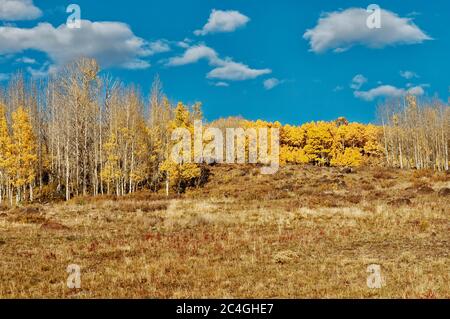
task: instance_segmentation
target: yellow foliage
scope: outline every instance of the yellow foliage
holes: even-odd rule
[[[180,102],[179,102],[174,112],[174,118],[170,123],[170,130],[174,130],[178,128],[185,128],[190,129],[191,125],[192,125],[191,116],[187,108]]]
[[[305,146],[306,140],[306,133],[303,127],[299,127],[295,126],[285,125],[282,129],[280,135],[280,142],[285,145],[287,145],[298,148],[302,148]]]
[[[334,123],[322,122],[318,122],[316,123],[308,123],[302,126],[306,132],[306,144],[304,148],[303,148],[311,163],[319,165],[326,165],[330,163],[331,158],[331,154],[334,142],[334,135],[336,131],[336,126]]]
[[[379,141],[381,131],[379,127],[370,124],[366,125],[358,123],[350,123],[344,118],[339,118],[338,120],[331,122],[320,121],[307,123],[300,126],[286,125],[282,126],[279,122],[268,122],[260,120],[252,121],[242,120],[242,126],[244,129],[251,128],[280,128],[280,164],[311,164],[325,166],[358,166],[362,164],[365,157],[378,157],[382,155],[382,150]]]
[[[193,163],[178,164],[170,160],[167,160],[162,163],[160,167],[161,171],[166,173],[168,177],[171,186],[178,186],[181,184],[191,185],[201,174],[201,170],[199,166]]]
[[[280,149],[280,160],[281,164],[287,164],[285,163],[294,164],[305,164],[309,163],[309,158],[305,153],[303,149],[285,145],[282,145]]]
[[[4,178],[4,176],[10,169],[12,162],[12,158],[11,154],[12,150],[12,141],[9,132],[6,117],[5,111],[5,107],[0,103],[0,173],[3,175],[0,177]]]
[[[12,156],[11,175],[15,179],[13,180],[14,186],[18,188],[33,182],[35,177],[35,166],[37,161],[36,146],[36,139],[34,135],[28,112],[23,107],[19,107],[12,115],[13,122],[12,126],[13,130],[13,147]]]
[[[356,123],[350,123],[344,118],[340,118],[333,122],[315,122],[307,123],[301,126],[296,126],[286,125],[282,127],[280,138],[281,147],[280,150],[280,163],[302,164],[309,163],[319,165],[344,166],[360,166],[363,162],[364,156],[369,157],[378,157],[382,155],[382,149],[379,143],[381,129],[374,125],[367,125]]]
[[[331,160],[330,164],[333,166],[356,167],[357,167],[361,165],[363,160],[363,158],[359,149],[357,148],[349,147],[351,148],[346,148],[342,153],[340,152],[335,155]]]
[[[112,132],[109,137],[108,141],[103,146],[105,152],[106,158],[106,162],[101,173],[102,179],[109,184],[114,182],[119,179],[121,175],[121,171],[119,165],[119,158],[117,148],[118,150],[118,145],[116,133]]]
[[[159,167],[161,172],[165,174],[166,181],[179,192],[183,192],[186,187],[193,186],[201,175],[201,169],[199,165],[194,163],[186,163],[180,164],[176,163],[170,159],[166,158]],[[201,116],[200,104],[196,104],[192,113],[181,103],[178,104],[174,112],[174,119],[169,123],[170,133],[171,136],[172,131],[178,128],[184,128],[190,131],[191,135],[194,133],[194,120]],[[191,158],[193,158],[193,154],[191,154]]]
[[[365,127],[365,140],[366,142],[363,149],[365,154],[371,156],[380,157],[383,153],[383,149],[380,144],[379,142],[381,138],[382,132],[381,128],[370,124]]]

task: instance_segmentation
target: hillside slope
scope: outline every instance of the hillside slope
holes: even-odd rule
[[[450,298],[449,226],[450,179],[448,174],[363,168],[353,172],[338,169],[307,166],[284,167],[275,176],[262,176],[255,167],[217,166],[211,168],[210,180],[204,188],[192,189],[182,196],[166,197],[162,194],[141,193],[119,199],[110,197],[75,199],[67,203],[39,205],[0,212],[0,247],[2,259],[0,266],[0,297],[44,297],[67,298],[92,297],[170,297],[247,297],[252,298],[279,297],[387,297]],[[370,264],[380,265],[384,284],[382,289],[369,289],[366,284],[368,275],[367,269]],[[68,290],[66,269],[69,264],[78,264],[81,268],[81,289]]]

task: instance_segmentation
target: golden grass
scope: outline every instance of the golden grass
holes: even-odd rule
[[[50,298],[240,298],[450,298],[449,219],[450,196],[441,190],[450,187],[449,175],[364,168],[348,175],[337,169],[306,167],[284,167],[276,176],[262,176],[252,167],[215,167],[210,181],[205,188],[192,190],[183,196],[167,198],[158,194],[141,193],[121,199],[110,197],[98,199],[82,198],[69,202],[0,211],[0,298]],[[369,264],[380,264],[385,286],[380,289],[369,289],[366,284]],[[66,269],[69,264],[81,265],[81,289],[70,290],[66,285],[67,276]]]

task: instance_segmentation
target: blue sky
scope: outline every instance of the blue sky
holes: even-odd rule
[[[97,58],[107,72],[125,81],[139,84],[144,92],[148,92],[155,74],[160,74],[165,92],[173,102],[180,100],[186,103],[202,102],[206,118],[210,120],[231,115],[240,115],[249,119],[279,120],[283,123],[297,124],[313,120],[331,120],[343,115],[352,121],[374,122],[376,106],[380,99],[391,96],[400,96],[408,92],[423,96],[438,96],[446,101],[448,95],[450,67],[450,40],[448,24],[450,17],[450,1],[396,0],[374,2],[381,8],[381,29],[370,30],[365,24],[368,15],[366,8],[373,2],[332,0],[312,1],[280,0],[276,1],[262,0],[117,1],[0,0],[0,85],[6,84],[8,76],[18,69],[37,77],[53,72],[71,58],[84,54]],[[71,2],[80,5],[83,22],[80,29],[68,29],[66,8]]]

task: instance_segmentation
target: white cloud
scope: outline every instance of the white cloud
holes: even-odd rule
[[[207,24],[200,30],[197,30],[193,33],[198,36],[202,36],[206,35],[210,33],[229,32],[233,32],[238,28],[246,25],[251,19],[237,11],[227,11],[217,10],[213,9],[209,17]]]
[[[367,84],[368,79],[361,74],[357,74],[352,80],[352,84],[351,82],[350,87],[351,88],[355,90],[359,90],[366,82]]]
[[[279,85],[283,83],[283,82],[276,78],[269,78],[263,82],[264,88],[267,90],[271,90]]]
[[[366,101],[372,101],[380,97],[400,97],[409,94],[420,96],[425,93],[421,86],[417,86],[410,88],[407,90],[390,85],[382,85],[372,89],[368,91],[355,91],[354,94],[355,97],[362,99]]]
[[[0,27],[0,54],[14,54],[29,50],[36,50],[46,53],[57,66],[63,65],[78,57],[85,56],[97,59],[102,67],[117,67],[133,69],[150,67],[150,65],[144,58],[162,52],[170,50],[167,44],[162,41],[158,41],[150,43],[134,35],[128,24],[116,22],[92,22],[84,19],[80,29],[70,29],[64,24],[56,28],[48,23],[41,23],[32,28]]]
[[[321,53],[332,49],[336,52],[343,52],[355,45],[362,45],[371,48],[382,48],[389,45],[421,43],[426,40],[432,39],[417,26],[413,22],[411,18],[402,18],[390,11],[381,9],[381,29],[372,29],[368,28],[366,22],[368,17],[372,14],[361,8],[350,8],[348,9],[324,14],[318,21],[317,25],[312,29],[307,30],[303,37],[310,42],[311,51],[317,53]]]
[[[163,53],[171,51],[170,45],[169,45],[168,41],[164,40],[157,40],[153,42],[150,42],[148,45],[149,55],[153,55],[161,53]]]
[[[31,20],[36,19],[42,16],[42,11],[34,5],[32,0],[0,0],[0,20],[8,21]]]
[[[41,78],[47,76],[50,72],[54,71],[54,67],[51,66],[49,62],[46,62],[46,63],[39,68],[39,69],[32,68],[31,66],[27,67],[27,72],[34,78]]]
[[[333,92],[339,92],[345,89],[344,88],[344,87],[339,85],[337,86],[333,89]]]
[[[400,89],[390,85],[383,85],[378,87],[377,87],[368,91],[355,91],[354,93],[355,97],[357,97],[367,101],[372,101],[376,98],[381,97],[398,97],[404,95],[405,92],[404,89]]]
[[[407,93],[413,95],[420,96],[424,95],[425,92],[422,86],[416,86],[414,87],[413,87],[407,90]]]
[[[120,65],[123,68],[133,70],[142,70],[151,67],[151,64],[147,61],[140,59],[136,59],[128,62],[126,62]]]
[[[253,69],[242,63],[234,62],[231,58],[221,59],[215,50],[205,45],[201,44],[190,47],[186,50],[183,55],[170,58],[166,64],[168,66],[178,66],[195,63],[203,59],[207,60],[210,65],[216,67],[207,74],[207,78],[212,79],[238,81],[252,79],[265,74],[271,73],[271,69]]]
[[[219,87],[229,87],[229,83],[225,82],[216,82],[218,83],[214,83],[214,86]]]
[[[185,41],[179,41],[176,43],[178,47],[180,47],[186,49],[190,47],[190,46],[189,42],[188,42],[184,40]]]
[[[167,64],[169,66],[178,66],[195,63],[202,59],[206,59],[212,63],[217,62],[218,56],[217,52],[213,49],[204,45],[198,45],[190,47],[186,50],[182,56],[170,58]]]
[[[0,74],[0,82],[8,80],[10,76],[9,74],[1,73]]]
[[[17,57],[16,62],[26,64],[35,64],[37,63],[35,59],[27,57],[20,57],[22,58],[18,58]]]
[[[404,78],[409,80],[413,78],[418,78],[418,76],[415,72],[409,71],[400,71],[400,76]]]
[[[240,81],[257,78],[262,75],[271,73],[272,71],[269,69],[252,69],[248,67],[248,66],[244,64],[231,61],[222,61],[223,65],[216,68],[211,71],[207,74],[207,78],[214,79],[218,79],[236,81]]]

